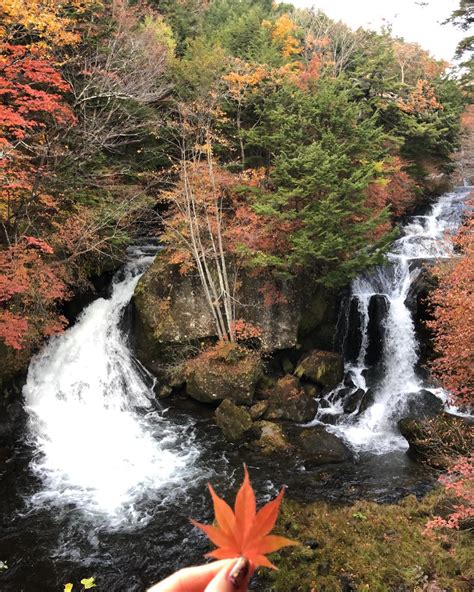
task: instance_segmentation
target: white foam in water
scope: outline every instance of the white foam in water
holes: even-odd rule
[[[111,296],[108,300],[100,298],[86,308],[75,325],[63,334],[52,339],[31,362],[24,391],[29,420],[30,439],[37,449],[31,468],[42,478],[43,490],[33,496],[32,504],[52,503],[63,506],[72,503],[88,514],[106,515],[110,526],[142,521],[146,518],[137,509],[136,505],[146,494],[153,495],[163,486],[182,482],[193,474],[192,464],[199,452],[192,442],[192,432],[185,426],[174,426],[151,406],[152,386],[150,378],[132,356],[120,327],[122,315],[146,266],[152,262],[153,257],[142,256],[129,262],[119,277],[115,279]]]
[[[356,387],[366,389],[364,361],[368,346],[368,310],[371,297],[378,294],[384,296],[388,303],[388,311],[384,321],[383,367],[384,375],[375,390],[374,403],[359,417],[349,416],[337,425],[327,428],[341,435],[356,448],[380,453],[408,447],[406,441],[397,431],[396,422],[410,395],[416,394],[423,386],[414,369],[418,359],[415,328],[406,300],[411,286],[419,273],[419,268],[411,264],[414,260],[447,258],[453,256],[453,247],[449,235],[457,230],[462,221],[463,203],[468,192],[462,190],[443,195],[427,216],[414,216],[402,230],[404,235],[394,243],[388,257],[391,265],[376,268],[373,272],[355,279],[352,285],[352,295],[357,298],[362,332],[361,347],[356,364],[345,366]],[[336,395],[341,386],[328,396],[329,402],[335,401],[331,408],[321,410],[324,414],[341,412],[342,406]],[[446,401],[447,395],[442,389],[429,388],[441,400]]]

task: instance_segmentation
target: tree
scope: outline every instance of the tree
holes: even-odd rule
[[[439,278],[439,286],[431,295],[430,299],[433,306],[433,320],[428,323],[434,334],[434,345],[437,356],[432,365],[435,374],[452,394],[455,403],[472,408],[474,388],[473,358],[474,344],[474,314],[472,305],[474,280],[474,219],[471,217],[459,234],[455,242],[461,254],[447,263],[438,265],[436,272]]]
[[[358,120],[359,110],[333,82],[318,86],[318,93],[306,92],[288,84],[266,96],[259,110],[260,124],[246,134],[248,145],[265,152],[269,175],[267,189],[257,193],[253,207],[259,215],[273,216],[275,229],[282,222],[292,222],[294,228],[288,239],[291,247],[283,256],[270,258],[264,253],[254,253],[255,264],[266,261],[283,272],[297,275],[302,269],[311,270],[320,283],[337,285],[367,266],[379,262],[388,237],[372,242],[367,238],[387,215],[386,211],[374,213],[367,206],[366,189],[382,172],[381,164],[387,153],[387,137],[375,124],[374,119]]]

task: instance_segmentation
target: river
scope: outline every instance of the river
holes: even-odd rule
[[[227,444],[214,424],[211,410],[190,401],[168,406],[153,397],[153,378],[134,357],[127,340],[127,311],[135,286],[153,258],[153,247],[130,248],[128,263],[114,276],[109,298],[98,298],[83,311],[72,328],[51,340],[31,362],[23,392],[27,419],[26,434],[15,443],[13,457],[6,463],[0,484],[0,559],[9,565],[0,575],[1,592],[40,592],[62,590],[65,582],[92,576],[108,592],[139,592],[176,568],[200,562],[209,545],[206,540],[189,522],[190,517],[203,521],[211,520],[211,507],[205,484],[210,479],[220,494],[232,497],[242,476],[242,462],[248,463],[259,501],[266,501],[285,483],[288,487],[288,495],[304,501],[323,499],[342,502],[364,497],[384,502],[396,500],[410,492],[422,494],[432,486],[432,476],[405,456],[406,444],[396,430],[396,421],[414,396],[425,388],[444,401],[446,393],[427,384],[417,370],[418,340],[406,298],[424,260],[453,256],[449,235],[460,226],[467,188],[442,196],[428,212],[408,219],[389,254],[388,264],[356,279],[341,315],[348,318],[351,307],[358,309],[358,351],[347,356],[345,382],[326,398],[324,414],[320,412],[313,423],[323,422],[349,442],[356,453],[352,462],[309,470],[292,458],[265,458],[243,446]],[[379,374],[370,381],[369,338],[370,300],[379,295],[385,302]],[[357,389],[366,393],[370,387],[372,400],[365,411],[344,412],[344,403]]]

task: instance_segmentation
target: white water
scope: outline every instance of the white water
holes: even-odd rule
[[[364,275],[355,279],[352,285],[352,298],[357,298],[361,327],[361,345],[356,363],[346,365],[346,372],[356,387],[367,391],[365,376],[367,369],[365,362],[369,340],[368,331],[370,298],[375,295],[383,296],[388,304],[388,311],[384,319],[383,376],[374,389],[374,403],[361,415],[341,416],[342,402],[338,396],[344,385],[340,385],[327,398],[332,407],[323,410],[324,414],[340,415],[339,423],[330,429],[340,434],[356,448],[380,453],[399,448],[407,448],[407,443],[398,432],[396,424],[410,398],[416,396],[420,389],[427,388],[445,401],[447,395],[440,389],[430,388],[416,375],[416,365],[418,358],[418,347],[414,323],[406,301],[409,291],[420,271],[419,262],[451,257],[453,249],[450,237],[458,228],[462,220],[463,206],[468,190],[459,190],[442,196],[426,216],[414,216],[402,229],[402,237],[394,243],[388,256],[389,265],[377,268],[369,275]]]
[[[37,451],[31,466],[42,480],[43,490],[32,497],[33,505],[53,504],[64,507],[71,503],[90,515],[107,516],[107,524],[111,527],[146,521],[147,515],[137,507],[144,498],[153,498],[161,487],[179,483],[193,476],[192,464],[199,452],[193,443],[191,427],[172,425],[152,403],[152,380],[131,354],[120,325],[124,311],[142,274],[154,258],[136,249],[130,261],[114,280],[111,297],[107,299],[99,298],[86,308],[74,326],[51,340],[31,362],[24,392],[29,419],[30,439]]]

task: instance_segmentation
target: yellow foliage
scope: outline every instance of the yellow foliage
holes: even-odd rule
[[[257,85],[268,75],[268,73],[264,66],[251,64],[238,59],[235,59],[235,69],[223,77],[223,79],[227,84],[230,93],[235,100],[242,100],[243,96],[248,89]]]
[[[71,583],[66,583],[64,587],[64,592],[71,592],[73,588],[73,584]]]
[[[36,45],[46,46],[50,44],[60,47],[68,45],[73,45],[79,42],[80,38],[79,34],[73,30],[74,26],[74,19],[67,15],[81,13],[98,4],[97,0],[2,0],[0,7],[0,41],[12,37],[16,31],[21,32],[25,31],[30,35],[38,38]]]
[[[277,19],[274,25],[272,33],[272,39],[281,46],[283,56],[288,57],[297,54],[301,51],[301,45],[299,40],[294,35],[297,28],[296,24],[291,19],[289,15],[286,13]]]

